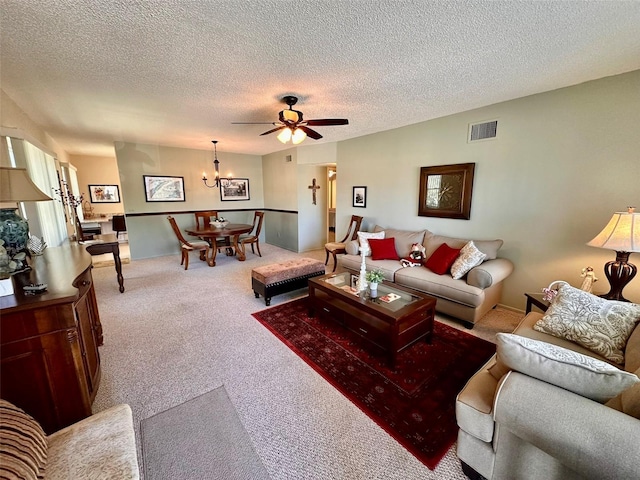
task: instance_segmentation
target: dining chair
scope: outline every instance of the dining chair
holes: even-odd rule
[[[363,218],[362,216],[352,215],[348,230],[344,238],[339,242],[330,242],[325,244],[326,257],[325,262],[326,266],[328,263],[330,253],[333,257],[334,264],[332,272],[335,271],[337,264],[337,259],[336,255],[339,254],[346,253],[346,242],[349,240],[355,240],[357,237],[357,232],[359,231]]]
[[[200,251],[200,260],[206,261],[209,257],[210,247],[207,241],[201,240],[189,240],[185,239],[176,222],[172,216],[168,216],[167,218],[180,244],[182,257],[181,261],[181,265],[185,264],[185,270],[188,270],[189,258],[189,252],[194,251]]]
[[[116,233],[116,237],[118,238],[120,233],[122,232],[126,232],[126,225],[125,216],[123,215],[113,215],[112,218],[112,230]]]
[[[211,218],[219,216],[217,211],[203,211],[201,212],[195,212],[196,225],[197,229],[205,229],[210,227]]]
[[[252,252],[255,255],[254,244],[255,244],[259,255],[261,258],[261,254],[259,246],[259,236],[261,232],[264,216],[264,212],[256,211],[254,214],[253,226],[252,230],[249,235],[240,237],[239,242],[243,251],[246,255],[245,246],[247,244],[251,244]]]

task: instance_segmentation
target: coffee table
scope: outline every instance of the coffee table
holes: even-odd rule
[[[349,272],[344,272],[310,278],[308,282],[309,298],[309,315],[313,317],[317,312],[320,318],[335,322],[362,337],[370,344],[389,354],[389,364],[395,368],[397,354],[422,338],[431,343],[435,313],[436,299],[426,294],[387,282],[379,284],[377,298],[371,298],[367,292],[357,295],[353,286],[357,277]],[[391,294],[399,297],[388,303],[383,300]]]

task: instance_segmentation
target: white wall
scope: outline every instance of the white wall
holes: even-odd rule
[[[327,239],[327,188],[326,167],[313,165],[298,165],[298,251],[303,252],[312,250],[323,249]],[[316,204],[313,204],[313,196],[311,188],[313,179],[317,180],[316,185],[321,188],[316,190]]]
[[[351,214],[365,215],[364,228],[371,228],[377,223],[384,227],[427,229],[435,233],[477,239],[502,238],[505,243],[499,254],[514,261],[516,272],[506,281],[503,304],[524,308],[524,292],[536,292],[558,278],[579,287],[581,268],[592,265],[600,281],[595,284],[594,291],[608,291],[608,283],[603,272],[603,263],[615,259],[615,252],[585,246],[604,226],[613,213],[632,205],[640,208],[640,135],[637,130],[640,123],[640,70],[630,73],[511,101],[422,123],[338,143],[338,196],[337,225],[346,224]],[[476,168],[470,221],[417,216],[420,167],[475,162]],[[467,138],[468,124],[498,118],[498,139],[469,144]],[[350,208],[353,185],[367,185],[367,209]],[[640,278],[635,278],[625,290],[626,298],[640,303]],[[631,254],[630,262],[640,265],[640,254]]]

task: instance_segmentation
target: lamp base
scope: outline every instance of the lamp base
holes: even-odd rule
[[[18,253],[23,251],[27,252],[27,246],[29,230],[27,221],[21,217],[16,212],[16,208],[2,208],[0,211],[0,239],[4,240],[4,247],[11,259]]]
[[[629,302],[622,294],[622,291],[627,284],[634,278],[637,272],[637,269],[635,265],[628,263],[630,252],[617,252],[616,260],[614,261],[607,262],[604,267],[604,271],[611,287],[609,293],[599,296],[601,297],[610,300]]]

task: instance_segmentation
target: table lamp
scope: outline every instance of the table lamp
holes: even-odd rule
[[[24,168],[0,167],[0,202],[44,201],[52,199],[40,190],[33,182]],[[5,208],[0,208],[0,239],[4,240],[4,246],[9,256],[13,257],[19,252],[27,250],[27,243],[29,236],[29,228],[26,220],[16,214],[17,204],[15,207]]]
[[[616,212],[602,231],[593,239],[587,245],[616,251],[616,260],[605,263],[604,271],[611,287],[609,293],[600,296],[608,300],[629,301],[622,296],[623,288],[633,279],[637,272],[636,266],[628,262],[630,252],[640,252],[640,213],[635,213],[635,207],[628,207],[628,212]]]

